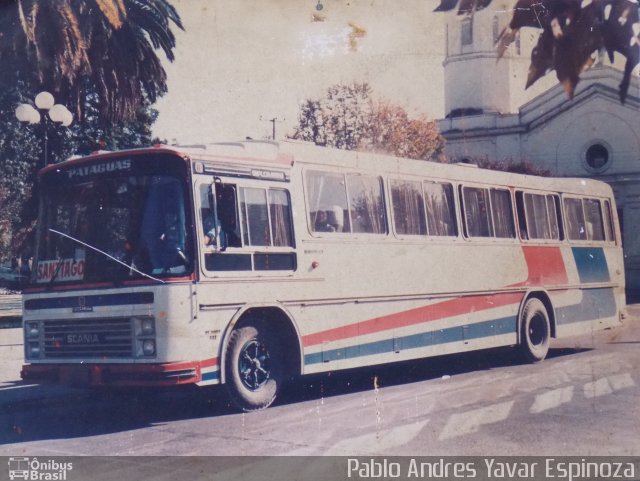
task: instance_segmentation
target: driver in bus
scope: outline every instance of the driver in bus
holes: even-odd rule
[[[225,251],[226,245],[224,231],[222,231],[218,222],[216,222],[216,218],[211,209],[202,209],[202,221],[204,233],[203,240],[204,245],[207,246],[219,247],[221,251]],[[216,246],[217,239],[220,239],[220,246]]]

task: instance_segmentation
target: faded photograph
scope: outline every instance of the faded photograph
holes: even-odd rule
[[[459,476],[444,465],[460,456],[577,457],[582,480],[607,478],[604,461],[589,469],[587,460],[628,456],[623,479],[639,479],[640,459],[640,49],[639,3],[633,0],[5,0],[0,3],[0,454],[9,460],[0,469],[12,479],[76,479],[77,466],[56,461],[71,456],[157,456],[164,472],[147,472],[138,479],[186,478],[168,456],[342,457],[344,477],[478,477],[471,460]],[[507,465],[479,462],[492,478],[569,479],[560,468],[533,473],[533,464]],[[429,471],[395,473],[386,458],[438,456]],[[230,460],[222,478],[236,476]],[[256,467],[241,479],[265,474]]]

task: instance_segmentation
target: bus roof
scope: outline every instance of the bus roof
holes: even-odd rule
[[[377,153],[320,147],[308,142],[286,140],[277,142],[260,140],[245,140],[236,142],[226,142],[180,146],[176,145],[171,146],[159,144],[152,147],[119,151],[97,152],[85,157],[72,158],[62,163],[50,165],[40,173],[67,165],[90,162],[101,158],[131,154],[138,155],[153,153],[172,153],[190,161],[236,163],[244,165],[270,165],[281,169],[302,166],[323,169],[355,170],[378,175],[382,174],[412,177],[427,177],[435,179],[499,185],[551,191],[559,191],[584,195],[612,196],[611,186],[603,182],[588,178],[575,178],[543,177],[477,168],[469,168],[471,164],[452,164],[430,161],[408,159]]]

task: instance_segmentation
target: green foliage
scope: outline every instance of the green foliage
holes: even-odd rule
[[[371,88],[367,83],[347,85],[337,84],[328,88],[325,97],[317,100],[309,99],[303,103],[299,117],[299,124],[291,137],[295,139],[309,141],[321,146],[327,146],[349,150],[356,150],[366,134],[369,124],[372,111]]]
[[[365,83],[347,85],[338,84],[328,88],[325,97],[318,99],[307,99],[301,106],[298,124],[291,138],[313,142],[317,145],[350,150],[367,150],[418,159],[435,159],[443,150],[444,140],[440,135],[435,123],[423,117],[411,118],[402,107],[385,102],[373,102],[371,87]]]
[[[14,88],[0,88],[0,119],[2,119],[2,128],[0,128],[0,259],[7,258],[12,249],[12,245],[15,231],[19,230],[21,216],[25,202],[31,195],[36,166],[40,155],[41,144],[32,129],[24,129],[15,117],[14,112],[15,106],[23,100],[18,86]]]
[[[37,208],[36,171],[45,165],[45,150],[48,163],[57,163],[74,154],[84,154],[101,149],[114,150],[148,145],[152,142],[151,127],[158,114],[151,106],[155,100],[166,92],[166,74],[155,51],[161,50],[171,62],[174,58],[175,39],[171,26],[183,28],[177,10],[166,0],[2,0],[0,8],[0,262],[29,250],[31,232],[35,223]],[[75,121],[69,129],[56,126],[45,118],[37,125],[20,125],[13,112],[19,103],[32,103],[35,95],[43,89],[52,92],[57,101],[74,112]]]
[[[34,94],[22,83],[12,88],[0,85],[0,117],[2,124],[0,131],[0,262],[27,253],[31,247],[31,235],[37,215],[37,193],[34,187],[37,171],[44,166],[45,127],[47,131],[47,151],[48,163],[58,163],[75,154],[85,155],[97,150],[115,150],[147,146],[154,142],[150,128],[157,117],[157,111],[151,107],[150,101],[145,99],[140,107],[136,110],[134,118],[128,121],[109,122],[102,119],[99,112],[99,96],[88,94],[83,107],[87,115],[67,128],[59,126],[47,120],[35,125],[23,125],[15,117],[16,106],[33,98]]]
[[[83,117],[87,97],[95,97],[100,101],[96,104],[100,118],[116,122],[134,118],[139,106],[148,98],[152,103],[166,92],[166,73],[155,51],[162,50],[170,62],[174,59],[175,38],[171,26],[183,28],[177,10],[166,0],[3,0],[0,5],[0,82],[11,85],[19,80],[28,83],[33,89],[50,91],[79,118]]]

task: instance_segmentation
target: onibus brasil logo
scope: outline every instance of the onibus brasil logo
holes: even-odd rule
[[[38,481],[67,481],[67,471],[73,470],[73,463],[69,462],[60,462],[48,459],[43,461],[38,460],[38,458],[18,457],[10,457],[8,463],[9,476],[10,480],[20,479]]]

